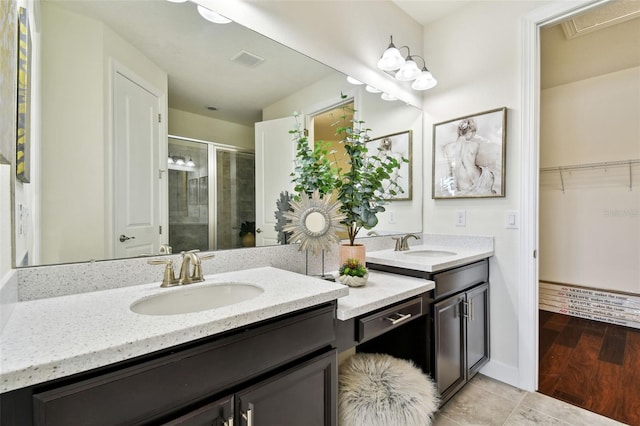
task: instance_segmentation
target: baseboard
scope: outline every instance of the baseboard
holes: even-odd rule
[[[640,295],[612,290],[598,289],[588,287],[545,281],[539,281],[539,308],[543,310],[602,322],[640,329],[640,319],[637,314],[640,310]]]
[[[480,373],[486,376],[512,386],[520,388],[519,381],[519,368],[494,360],[490,360],[484,367],[480,369]]]

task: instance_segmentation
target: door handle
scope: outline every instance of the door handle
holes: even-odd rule
[[[256,233],[262,233],[263,231],[259,228],[257,228],[256,231]]]
[[[244,413],[242,413],[242,417],[246,420],[247,424],[247,426],[253,426],[253,412],[252,408],[248,408],[246,414]]]
[[[122,242],[124,242],[131,239],[135,239],[135,237],[127,237],[126,235],[122,234],[119,237],[119,241]]]

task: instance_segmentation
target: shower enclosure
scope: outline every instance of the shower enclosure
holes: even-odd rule
[[[255,223],[255,206],[254,189],[255,183],[254,162],[254,154],[231,146],[176,136],[169,136],[168,142],[169,234],[169,243],[174,253],[196,249],[203,251],[236,248],[246,246],[248,240],[242,240],[239,234],[242,223]]]

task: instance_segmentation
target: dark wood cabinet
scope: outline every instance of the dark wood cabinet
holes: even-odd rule
[[[0,395],[2,426],[55,425],[145,425],[149,424],[188,425],[226,425],[232,417],[235,425],[336,425],[337,357],[335,347],[335,302],[285,315],[233,331],[66,378],[21,389]],[[242,415],[248,416],[248,406],[253,406],[254,423],[250,423]]]
[[[444,403],[467,382],[489,360],[488,325],[488,284],[484,283],[472,289],[450,297],[435,303],[433,311],[434,335],[434,375],[441,397]]]
[[[429,308],[425,310],[431,314],[425,326],[415,330],[411,330],[405,326],[402,334],[390,332],[359,346],[358,351],[371,352],[382,351],[402,358],[411,359],[436,381],[443,405],[460,389],[488,362],[490,353],[489,334],[489,263],[487,258],[470,264],[434,273],[406,269],[375,264],[367,264],[370,268],[435,281],[435,288],[428,295]],[[425,341],[429,346],[425,356],[422,349]]]
[[[309,426],[332,426],[337,424],[336,403],[337,375],[337,351],[330,352],[272,378],[266,380],[236,394],[238,419],[240,426],[302,425]]]
[[[164,424],[166,426],[263,426],[278,425],[333,426],[337,424],[335,407],[336,403],[337,373],[337,351],[333,350],[326,353],[226,397],[200,407]]]

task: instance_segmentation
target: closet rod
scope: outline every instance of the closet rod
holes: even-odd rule
[[[548,167],[540,169],[540,172],[550,172],[554,171],[557,172],[561,170],[564,171],[569,171],[581,169],[600,168],[605,168],[619,166],[631,166],[635,165],[640,164],[640,159],[636,159],[632,160],[626,160],[605,162],[584,164],[564,166]]]
[[[561,181],[562,193],[566,192],[565,191],[563,175],[563,171],[570,171],[584,169],[593,169],[625,166],[629,168],[629,190],[632,191],[633,179],[632,166],[640,164],[640,159],[634,159],[632,160],[626,160],[605,162],[584,164],[552,167],[540,168],[540,172],[558,172]]]

